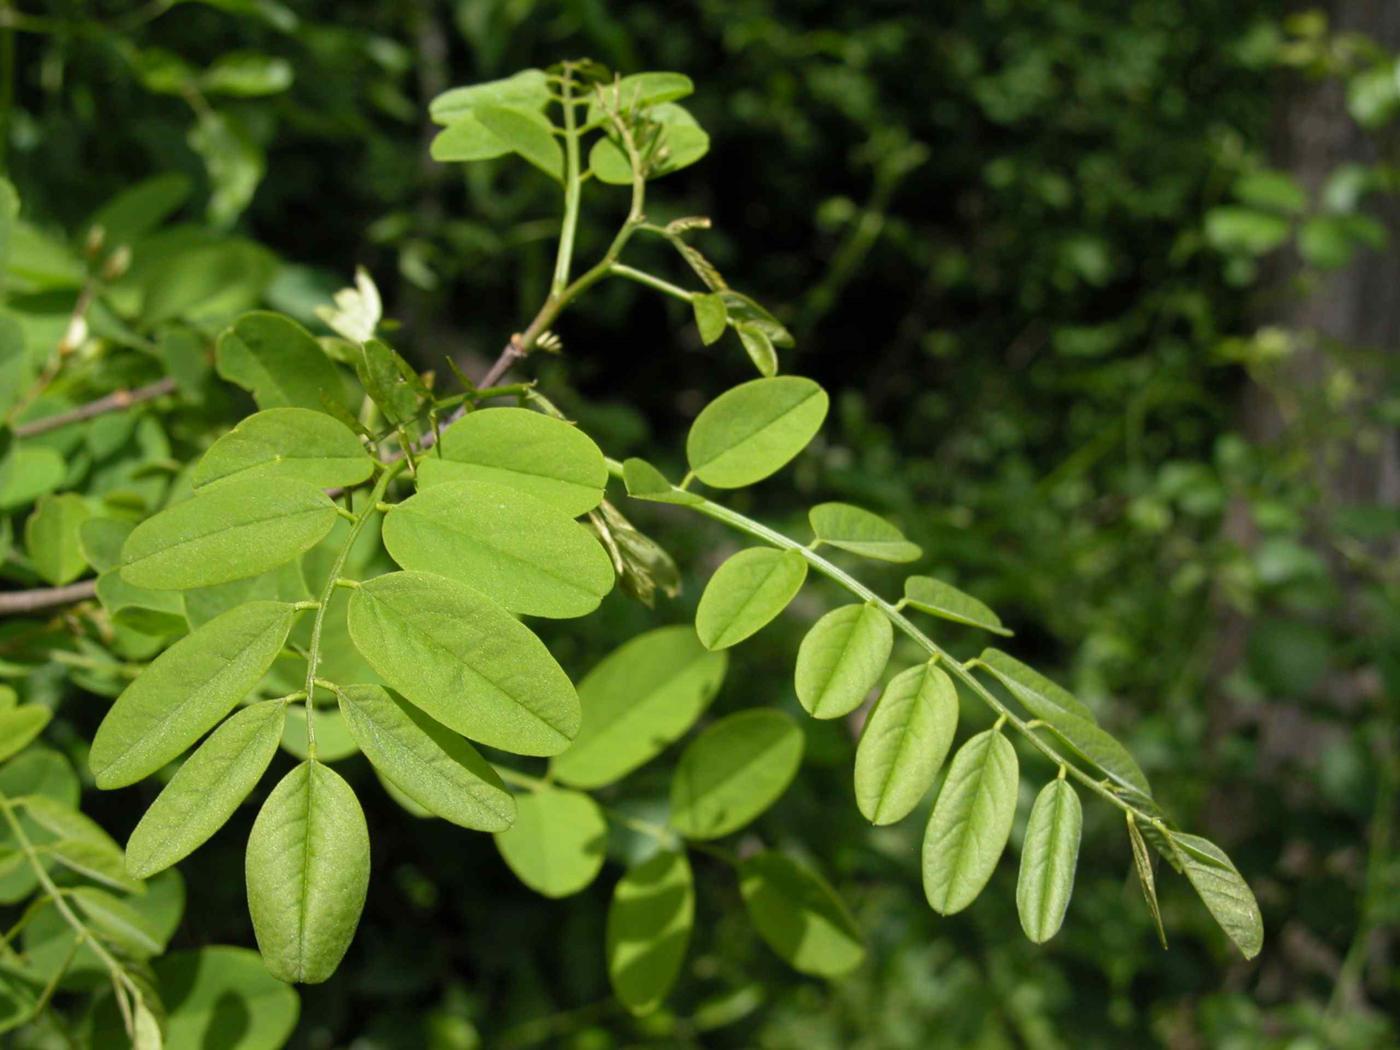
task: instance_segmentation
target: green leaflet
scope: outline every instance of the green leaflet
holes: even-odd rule
[[[1028,666],[1005,653],[992,647],[981,652],[976,661],[995,675],[1017,699],[1024,703],[1029,696],[1043,710],[1049,704],[1091,722],[1096,722],[1096,718],[1090,709],[1066,690]]]
[[[696,494],[677,489],[651,464],[645,460],[634,457],[626,460],[623,465],[623,478],[629,497],[650,501],[692,505],[702,502],[702,498]]]
[[[695,738],[681,755],[670,784],[670,824],[689,839],[719,838],[747,825],[777,801],[796,775],[805,745],[801,728],[788,716],[778,711],[760,709],[740,712],[716,721]]]
[[[249,416],[215,442],[197,462],[191,478],[195,488],[226,478],[271,477],[294,479],[322,488],[349,487],[365,480],[373,473],[374,463],[353,431],[328,414],[303,408],[290,407],[270,409]]]
[[[998,616],[985,604],[950,585],[927,576],[915,576],[905,579],[904,600],[911,607],[947,620],[976,627],[1004,636],[1010,636],[1014,633],[1004,628]]]
[[[728,322],[727,312],[723,298],[717,294],[706,294],[696,293],[691,296],[691,303],[696,323],[702,342],[706,345],[711,345],[723,335]]]
[[[750,917],[765,942],[798,972],[834,979],[851,971],[863,961],[866,951],[859,927],[834,889],[815,871],[777,852],[767,851],[750,856],[739,864],[740,890]]]
[[[959,717],[958,696],[949,676],[931,661],[899,673],[888,684],[863,727],[854,766],[855,794],[861,813],[874,824],[885,825],[901,820],[918,805],[933,783],[953,741]]]
[[[451,89],[439,95],[431,101],[429,108],[430,117],[435,122],[448,125],[468,115],[479,106],[491,104],[541,109],[550,102],[550,91],[546,75],[543,70],[531,68],[520,71],[507,78]]]
[[[277,313],[256,311],[245,314],[220,336],[216,349],[216,366],[220,376],[250,391],[260,408],[299,407],[323,412],[327,403],[344,404],[345,390],[339,373],[313,336],[293,320]]]
[[[634,638],[608,655],[584,677],[577,688],[583,716],[578,734],[571,746],[552,760],[551,769],[557,779],[570,786],[592,789],[612,783],[649,761],[688,730],[708,706],[722,683],[728,662],[727,653],[706,651],[688,625],[658,628]]]
[[[213,585],[260,574],[294,558],[313,547],[329,533],[337,518],[336,506],[321,490],[304,482],[279,478],[233,479],[207,489],[192,498],[170,506],[137,526],[123,546],[122,576],[128,583],[154,589],[186,589]]]
[[[557,181],[562,181],[564,164],[563,148],[554,134],[553,126],[544,114],[533,108],[487,103],[473,107],[471,116],[502,144]]]
[[[143,959],[163,952],[165,945],[161,932],[149,918],[123,900],[105,891],[91,887],[82,886],[69,891],[70,898],[104,938],[116,944],[130,957]]]
[[[608,121],[607,110],[618,109],[624,112],[643,109],[689,96],[693,93],[694,85],[690,78],[680,73],[664,71],[646,71],[622,77],[616,84],[605,84],[600,87],[607,109],[595,99],[589,103],[585,125]]]
[[[87,226],[100,226],[104,233],[104,242],[109,245],[129,244],[154,230],[186,201],[192,189],[191,180],[184,174],[171,172],[143,180],[119,192],[101,206],[89,219]]]
[[[91,513],[84,499],[76,493],[42,497],[26,523],[25,534],[26,549],[35,569],[44,580],[55,585],[66,584],[80,576],[88,566],[80,542],[80,529]]]
[[[736,488],[750,485],[776,472],[800,452],[815,436],[826,416],[829,400],[825,391],[810,379],[792,376],[757,379],[732,388],[706,406],[696,418],[687,437],[687,455],[692,472],[705,484],[720,488]]]
[[[878,682],[889,658],[893,643],[893,632],[889,621],[879,609],[870,604],[852,604],[828,612],[808,632],[800,645],[796,663],[795,686],[799,701],[812,716],[823,720],[841,717],[858,707]]]
[[[696,630],[703,644],[711,650],[729,648],[757,632],[782,612],[801,588],[807,573],[807,561],[798,552],[766,547],[755,547],[738,552],[721,565],[711,578],[700,600],[696,615]]]
[[[508,829],[515,817],[516,803],[496,772],[469,743],[377,685],[356,685],[338,692],[340,710],[352,734],[374,766],[409,798],[429,812],[464,828],[492,832]]]
[[[1082,826],[1082,808],[1077,794],[1065,779],[1057,779],[1047,784],[1038,795],[1032,808],[1024,838],[1016,894],[1017,908],[1023,930],[1033,943],[1040,944],[1049,940],[1060,928],[1072,894]]]
[[[1122,744],[1098,726],[1087,708],[1070,694],[1036,672],[1003,653],[989,648],[977,660],[993,674],[1031,714],[1042,721],[1079,756],[1096,766],[1121,786],[1149,799],[1151,795],[1150,784],[1133,757]]]
[[[94,570],[101,573],[119,566],[121,550],[126,538],[134,528],[134,522],[97,516],[86,519],[79,529],[79,541],[83,557]]]
[[[153,590],[132,585],[123,579],[119,568],[103,572],[97,579],[95,589],[96,597],[113,622],[153,636],[171,637],[184,633],[186,626],[182,597],[178,592]]]
[[[601,502],[609,473],[601,450],[582,430],[564,421],[524,408],[490,408],[472,412],[443,430],[437,448],[439,455],[425,456],[420,463],[418,482],[421,487],[447,480],[486,481],[504,485],[549,503],[571,517],[587,513]]]
[[[463,481],[434,485],[403,501],[386,514],[382,532],[386,550],[403,568],[434,573],[466,583],[513,612],[559,618],[583,616],[595,609],[617,579],[610,558],[592,533],[553,506],[517,490],[488,482]]]
[[[709,150],[709,136],[687,110],[672,103],[662,103],[648,108],[644,119],[658,125],[657,149],[651,152],[647,172],[647,178],[656,178],[688,166],[700,160]],[[597,139],[590,151],[589,167],[600,182],[613,185],[629,185],[633,176],[625,148],[611,137]],[[610,121],[605,130],[611,131]]]
[[[285,643],[296,610],[286,603],[261,601],[245,604],[215,618],[162,653],[117,699],[96,732],[88,760],[99,787],[109,789],[133,784],[178,756],[252,691]]]
[[[0,511],[6,511],[25,506],[40,496],[57,488],[62,484],[66,473],[66,466],[62,455],[48,446],[20,445],[13,448],[8,457],[0,461]]]
[[[510,147],[487,128],[475,116],[465,115],[456,119],[435,136],[430,146],[430,156],[439,163],[468,162],[498,158],[511,152]]]
[[[348,625],[354,645],[389,686],[448,728],[491,746],[526,755],[552,755],[563,751],[578,732],[581,713],[574,687],[540,640],[500,606],[464,584],[428,573],[404,571],[381,576],[354,590],[349,604]]]
[[[1125,814],[1135,869],[1146,904],[1153,919],[1156,931],[1163,949],[1167,949],[1167,941],[1156,890],[1152,857],[1142,834],[1131,812]]]
[[[250,705],[219,726],[182,765],[148,809],[130,836],[126,851],[126,870],[135,877],[146,878],[183,859],[210,838],[231,816],[261,778],[277,749],[285,717],[285,705],[279,702],[264,702]]]
[[[36,846],[42,846],[46,854],[66,867],[82,876],[126,892],[139,893],[142,887],[125,873],[121,849],[97,823],[80,812],[46,796],[31,796],[24,800],[24,813],[41,832],[34,837]]]
[[[351,941],[364,904],[369,876],[369,837],[363,814],[352,789],[336,772],[318,762],[307,761],[291,770],[270,794],[258,814],[248,840],[245,868],[249,909],[257,942],[269,972],[287,982],[318,983],[332,975]]]
[[[817,539],[828,545],[869,558],[892,562],[907,562],[916,560],[923,554],[919,547],[906,539],[900,530],[884,519],[859,507],[844,503],[828,502],[813,506],[809,511],[809,522]]]
[[[580,892],[596,878],[604,861],[607,827],[602,811],[589,796],[570,790],[545,788],[519,797],[514,825],[495,835],[496,846],[511,870],[531,889],[547,897],[560,898]]]
[[[26,704],[0,710],[0,762],[20,752],[39,736],[52,718],[52,709],[38,704]]]
[[[606,947],[608,974],[616,996],[633,1014],[642,1015],[657,1009],[678,977],[693,929],[695,897],[692,871],[684,851],[661,851],[627,871],[615,888],[607,916]]]
[[[744,324],[736,326],[737,333],[748,355],[761,375],[768,377],[776,375],[778,368],[778,360],[773,344],[763,330]]]
[[[1017,796],[1018,764],[1013,746],[994,728],[971,737],[955,755],[925,831],[922,852],[923,883],[929,904],[942,915],[952,915],[971,904],[989,879],[1009,837]]]
[[[1213,843],[1199,836],[1172,832],[1169,841],[1184,873],[1212,915],[1246,959],[1253,959],[1262,949],[1264,935],[1262,917],[1256,900],[1248,885],[1225,853]]]

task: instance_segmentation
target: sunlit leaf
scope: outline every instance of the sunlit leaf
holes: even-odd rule
[[[1248,885],[1228,857],[1218,846],[1198,836],[1172,831],[1169,840],[1185,874],[1213,917],[1247,959],[1253,959],[1262,950],[1264,935],[1262,917],[1256,900]]]
[[[860,929],[834,889],[815,871],[777,852],[765,851],[746,858],[739,866],[740,890],[750,917],[765,942],[797,971],[821,977],[834,978],[847,974],[863,961],[866,952]]]
[[[80,529],[92,514],[85,500],[76,493],[43,497],[27,521],[25,531],[26,549],[36,571],[48,582],[57,585],[66,584],[80,576],[87,567],[80,542]]]
[[[471,116],[511,150],[554,179],[562,181],[564,164],[563,148],[555,136],[549,119],[536,109],[487,103],[473,107]]]
[[[625,460],[623,466],[623,477],[629,496],[636,499],[685,505],[694,505],[702,502],[702,497],[675,487],[651,464],[645,460],[635,457]]]
[[[52,709],[35,703],[0,709],[0,762],[21,751],[37,738],[52,718]]]
[[[260,408],[295,407],[323,411],[325,401],[344,402],[344,388],[336,368],[309,332],[289,318],[271,312],[253,312],[244,315],[219,337],[216,353],[216,364],[220,376],[250,391]]]
[[[724,299],[720,295],[712,294],[696,294],[691,297],[691,303],[697,327],[703,343],[709,345],[717,341],[724,333],[728,320]]]
[[[733,388],[710,403],[695,419],[687,439],[687,455],[692,470],[701,481],[718,488],[737,488],[752,484],[778,471],[812,440],[825,418],[829,402],[826,392],[813,381],[796,375],[753,380]]]
[[[928,823],[922,847],[923,884],[929,904],[940,914],[952,915],[970,905],[988,881],[1007,842],[1015,812],[1019,766],[1013,746],[999,731],[992,729],[973,736],[956,753]]]
[[[757,547],[741,551],[731,557],[715,572],[702,595],[696,614],[696,630],[703,644],[712,650],[730,647],[759,631],[781,613],[796,595],[806,578],[807,561],[795,551],[764,547]]]
[[[191,480],[196,487],[229,478],[271,477],[294,479],[322,488],[349,487],[367,479],[373,471],[373,462],[353,431],[323,412],[290,407],[264,410],[246,418],[216,441],[196,464]]]
[[[1072,893],[1082,825],[1082,809],[1077,794],[1065,779],[1055,779],[1042,789],[1033,805],[1024,837],[1016,898],[1018,912],[1023,930],[1033,943],[1040,944],[1054,936],[1061,926]]]
[[[588,795],[569,790],[545,788],[517,798],[516,820],[511,827],[495,835],[496,845],[507,864],[526,886],[547,897],[564,897],[580,892],[596,879],[604,861],[607,827],[602,811]]]
[[[795,674],[795,691],[804,708],[816,718],[828,719],[841,717],[858,707],[880,679],[892,649],[893,633],[889,620],[877,607],[869,604],[852,604],[831,611],[822,617],[805,636],[799,648]]]
[[[319,983],[334,973],[354,934],[366,896],[370,864],[369,837],[362,810],[350,786],[329,767],[310,760],[297,766],[281,780],[262,806],[249,837],[245,869],[249,909],[258,944],[268,971],[288,982]]]
[[[678,976],[688,946],[694,921],[694,886],[690,865],[683,851],[661,851],[629,870],[616,885],[607,917],[606,944],[608,974],[616,996],[632,1013],[640,1015],[653,1011],[662,1003]]]
[[[816,505],[809,510],[809,521],[815,535],[822,543],[866,557],[891,562],[906,562],[915,560],[921,556],[921,549],[906,539],[899,529],[875,514],[850,504],[829,502]]]
[[[863,728],[856,754],[854,774],[856,800],[862,814],[875,825],[891,824],[907,816],[927,793],[947,755],[957,727],[959,713],[957,692],[949,676],[932,662],[904,670],[889,682]]]
[[[998,616],[985,604],[950,585],[928,576],[915,576],[905,579],[904,600],[908,606],[944,619],[976,627],[1001,635],[1010,636],[1012,632],[1004,628]]]

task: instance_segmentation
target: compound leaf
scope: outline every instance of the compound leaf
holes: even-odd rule
[[[662,1003],[678,976],[688,946],[694,922],[695,898],[692,872],[684,851],[662,851],[628,870],[615,888],[607,916],[606,949],[609,979],[618,998],[632,1014],[643,1015],[654,1010]]]
[[[368,479],[375,465],[353,431],[328,414],[303,408],[291,407],[264,410],[248,417],[216,441],[197,463],[191,479],[195,487],[228,478],[271,477],[294,479],[322,488],[348,487]]]
[[[690,839],[710,839],[724,836],[748,824],[778,800],[796,775],[805,745],[802,731],[790,717],[778,711],[760,709],[740,712],[714,722],[689,744],[681,756],[671,781],[671,825]]]
[[[490,482],[460,481],[430,486],[394,507],[385,517],[382,539],[390,555],[405,569],[432,572],[470,585],[515,613],[559,618],[581,616],[593,611],[611,589],[616,578],[610,558],[592,533],[553,506],[517,490]]]
[[[279,782],[262,806],[249,836],[245,868],[249,909],[257,942],[269,972],[287,982],[320,983],[334,972],[350,943],[363,908],[369,877],[370,855],[368,831],[362,811],[352,789],[336,772],[316,761],[301,762]]]
[[[955,755],[925,831],[922,852],[923,883],[929,904],[940,914],[951,915],[970,905],[989,879],[1009,837],[1017,798],[1018,764],[1013,746],[994,728],[971,737]]]
[[[741,551],[732,556],[716,570],[700,599],[696,615],[696,630],[703,644],[711,650],[729,648],[757,632],[782,612],[801,588],[807,573],[807,561],[798,552],[758,546]]]
[[[335,506],[322,490],[302,481],[279,478],[234,479],[209,488],[190,499],[172,505],[138,525],[123,545],[122,577],[129,583],[153,589],[189,589],[255,576],[299,556],[325,538],[338,518]]]
[[[262,702],[249,706],[219,726],[182,765],[139,821],[126,846],[126,869],[132,876],[145,879],[186,857],[206,841],[229,819],[263,775],[279,745],[286,711],[281,702]]]
[[[795,688],[799,700],[809,713],[818,719],[833,719],[849,713],[860,705],[883,673],[893,645],[893,632],[889,621],[879,609],[870,604],[852,604],[828,612],[808,632],[800,645],[796,663]]]
[[[754,380],[732,388],[706,406],[696,418],[687,437],[687,455],[691,469],[702,482],[718,488],[736,488],[750,485],[776,472],[800,452],[815,436],[826,416],[829,400],[825,391],[812,380],[794,375]]]
[[[1082,808],[1077,794],[1064,779],[1056,779],[1045,786],[1038,795],[1032,808],[1024,838],[1017,886],[1016,901],[1022,928],[1032,942],[1038,944],[1048,941],[1060,928],[1072,893],[1082,827]]]
[[[572,746],[552,760],[551,769],[558,780],[575,787],[593,789],[612,783],[650,760],[687,731],[702,714],[719,689],[728,663],[727,653],[706,651],[688,626],[680,625],[655,629],[630,640],[603,659],[578,684],[583,721]]]
[[[607,835],[606,820],[598,806],[589,796],[570,790],[546,788],[518,798],[515,824],[495,835],[495,842],[505,862],[523,883],[544,896],[555,898],[569,896],[586,888],[596,878],[603,865]]]
[[[174,644],[145,669],[120,695],[97,730],[88,759],[98,786],[107,789],[125,786],[144,778],[178,756],[254,689],[288,638],[295,610],[290,604],[256,600],[222,614]]]
[[[476,830],[495,832],[509,828],[515,816],[516,803],[496,772],[469,743],[377,685],[355,685],[338,692],[340,709],[354,738],[376,769],[425,810],[457,825]]]
[[[860,812],[877,826],[894,823],[911,812],[928,791],[944,761],[953,740],[959,717],[958,697],[952,681],[942,669],[931,662],[902,671],[889,682],[865,724],[857,748],[854,771],[855,792]]]
[[[860,929],[834,889],[815,871],[777,852],[765,851],[744,859],[738,869],[740,888],[749,916],[765,942],[798,972],[834,979],[849,972],[862,962],[866,952]]]
[[[482,743],[524,755],[552,755],[563,751],[578,732],[582,712],[573,685],[537,636],[496,603],[463,583],[423,572],[407,571],[382,575],[355,589],[349,602],[348,623],[351,641],[387,684],[441,724]]]

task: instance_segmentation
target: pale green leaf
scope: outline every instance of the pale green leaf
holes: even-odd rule
[[[348,619],[350,635],[356,647],[387,684],[440,723],[472,739],[519,754],[548,756],[563,751],[578,732],[581,714],[574,687],[540,640],[503,608],[464,584],[427,573],[406,571],[383,575],[355,589],[350,601]]]
[[[96,597],[113,622],[151,636],[168,637],[184,634],[186,623],[182,596],[176,592],[138,587],[124,580],[119,569],[112,569],[101,573],[96,582]]]
[[[418,480],[420,487],[448,480],[488,481],[513,488],[551,504],[572,517],[587,513],[600,503],[609,474],[601,450],[582,430],[556,418],[523,408],[490,408],[472,412],[443,430],[436,454],[422,458]]]
[[[12,449],[0,472],[0,511],[6,511],[25,506],[44,494],[53,491],[63,483],[67,470],[63,455],[50,447],[34,445],[18,445]]]
[[[608,913],[606,932],[606,952],[609,978],[617,998],[635,1015],[653,1012],[664,1000],[679,975],[694,924],[695,896],[692,872],[684,851],[661,851],[629,870],[616,885]]]
[[[228,820],[252,790],[265,771],[277,749],[285,717],[285,706],[278,701],[253,704],[224,722],[185,761],[146,812],[130,836],[126,851],[126,869],[135,877],[146,878],[174,864],[198,848]]]
[[[353,937],[363,907],[369,878],[370,852],[368,832],[362,811],[352,789],[335,771],[310,760],[297,766],[278,784],[262,806],[248,839],[245,869],[249,909],[257,942],[267,968],[274,976],[289,982],[320,983],[333,974]]]
[[[1157,896],[1152,858],[1141,832],[1132,814],[1127,813],[1126,821],[1135,868],[1141,889],[1163,949],[1167,948],[1167,939]]]
[[[344,386],[337,370],[313,336],[293,320],[278,314],[258,311],[246,314],[220,336],[216,349],[216,367],[222,377],[250,391],[260,408],[297,407],[324,412],[326,403],[344,403]]]
[[[671,781],[671,825],[690,839],[716,839],[746,826],[777,801],[796,775],[805,745],[802,731],[790,717],[778,711],[759,709],[732,714],[708,726],[682,753]]]
[[[915,808],[929,790],[950,749],[958,723],[959,709],[956,689],[946,673],[931,662],[902,671],[888,683],[863,728],[856,754],[854,772],[855,792],[859,809],[870,822],[881,826],[899,821]]]
[[[1210,841],[1195,835],[1171,832],[1168,838],[1184,873],[1212,915],[1246,959],[1253,959],[1262,949],[1264,935],[1262,917],[1256,900],[1248,885],[1225,853]]]
[[[1060,928],[1072,893],[1082,828],[1082,809],[1078,796],[1065,779],[1056,779],[1045,786],[1038,795],[1031,811],[1023,843],[1016,898],[1018,912],[1023,930],[1033,943],[1040,944],[1049,940]]]
[[[495,842],[506,864],[526,886],[547,897],[558,898],[578,893],[592,883],[603,866],[608,827],[603,813],[588,795],[568,790],[545,788],[519,797],[514,825],[495,835]]]
[[[1014,816],[1017,795],[1018,765],[1014,747],[995,728],[973,736],[956,753],[928,823],[922,847],[923,882],[928,903],[940,914],[951,915],[970,905],[988,881],[1007,842]]]
[[[145,958],[161,953],[165,946],[159,931],[149,919],[126,902],[103,890],[84,886],[69,891],[69,898],[76,903],[95,929],[103,938],[120,946],[125,953],[135,958]]]
[[[856,709],[878,682],[888,660],[893,644],[893,632],[889,621],[879,609],[870,604],[852,604],[828,612],[808,631],[799,648],[795,673],[795,689],[799,700],[809,713],[819,719],[839,718]]]
[[[386,550],[403,568],[434,573],[466,583],[515,613],[556,618],[583,616],[595,609],[617,579],[610,558],[592,533],[553,506],[515,489],[489,482],[463,481],[429,486],[393,508],[385,517],[382,532]]]
[[[41,498],[25,527],[26,549],[36,571],[49,583],[59,585],[69,583],[83,573],[87,566],[80,542],[80,530],[92,513],[82,496],[72,493]]]
[[[904,581],[904,601],[908,606],[947,620],[976,627],[1004,636],[1010,636],[1012,632],[1004,628],[998,616],[988,606],[945,582],[926,576],[911,576]]]
[[[702,342],[706,345],[711,345],[723,335],[728,322],[727,310],[723,299],[720,295],[695,293],[691,297],[691,303],[696,323]]]
[[[79,541],[84,559],[98,572],[102,573],[119,566],[122,546],[135,525],[133,521],[104,517],[91,517],[84,521],[79,531]]]
[[[209,488],[190,499],[176,503],[138,525],[123,546],[122,577],[130,583],[155,589],[189,589],[259,575],[311,549],[329,533],[337,518],[336,506],[321,490],[302,481],[274,478],[233,479]]]
[[[604,658],[578,685],[583,721],[571,747],[553,759],[550,767],[557,779],[572,786],[591,789],[612,783],[649,761],[690,728],[710,703],[724,678],[728,654],[705,650],[689,626],[670,626],[653,630],[634,638]]]
[[[680,73],[661,71],[648,71],[628,75],[613,83],[601,84],[598,89],[602,96],[601,103],[597,98],[590,102],[586,123],[590,124],[608,120],[607,113],[614,110],[626,113],[681,99],[693,94],[694,86],[690,78]]]
[[[254,689],[286,641],[295,611],[286,603],[259,601],[243,605],[215,618],[165,651],[120,695],[97,730],[88,760],[100,788],[111,789],[134,783],[176,758]]]
[[[471,116],[511,150],[554,179],[562,181],[564,164],[563,148],[554,133],[552,124],[544,114],[535,109],[487,103],[473,107]]]
[[[651,464],[645,460],[634,457],[626,460],[623,465],[623,479],[629,496],[636,499],[685,505],[694,505],[702,502],[702,498],[696,494],[676,488]]]
[[[46,796],[29,796],[24,803],[24,813],[41,831],[41,836],[33,836],[45,854],[82,876],[126,892],[140,892],[141,886],[125,872],[122,850],[98,824],[82,813]]]
[[[52,718],[52,709],[38,704],[26,704],[0,710],[0,762],[20,752],[39,736]]]
[[[356,685],[339,692],[340,711],[364,754],[385,777],[423,809],[465,828],[494,832],[510,827],[517,805],[496,772],[469,743],[414,708],[375,685]]]
[[[750,359],[762,376],[773,377],[778,372],[778,360],[774,346],[768,336],[762,329],[741,323],[735,328]]]
[[[353,431],[327,413],[294,407],[268,409],[248,417],[214,443],[197,463],[191,481],[197,487],[228,478],[271,477],[295,479],[322,488],[350,487],[367,479],[373,471],[373,462]]]
[[[483,105],[505,105],[541,109],[550,102],[550,90],[546,75],[543,70],[531,68],[520,71],[507,78],[451,89],[435,97],[429,105],[430,119],[440,124],[450,124]]]
[[[511,147],[491,131],[474,116],[468,114],[455,119],[434,137],[430,147],[431,158],[441,163],[468,162],[499,158],[511,152]]]
[[[694,421],[687,439],[687,456],[692,470],[701,481],[718,488],[737,488],[750,485],[776,472],[806,447],[822,425],[830,403],[826,392],[812,380],[792,375],[754,380],[734,387],[706,406]]]
[[[645,144],[651,133],[651,128],[642,127],[639,134],[634,131],[647,161],[647,178],[656,178],[684,168],[700,160],[709,151],[709,136],[687,110],[673,103],[662,103],[648,108],[640,123],[656,125],[656,146],[648,151]],[[613,185],[629,185],[632,179],[632,171],[625,149],[615,137],[604,137],[597,140],[590,151],[589,168],[601,183]],[[610,121],[606,126],[609,136],[616,136]]]
[[[824,543],[865,557],[892,562],[906,562],[918,559],[922,553],[920,548],[906,539],[899,529],[882,518],[861,508],[849,504],[830,502],[813,506],[809,512],[809,522],[817,539]]]
[[[758,546],[741,551],[730,557],[712,576],[700,600],[696,615],[696,630],[703,644],[711,650],[730,647],[759,631],[781,613],[800,590],[807,573],[807,561],[798,552]]]
[[[798,972],[834,979],[851,971],[863,961],[866,951],[860,928],[834,889],[815,871],[777,852],[765,851],[742,860],[738,870],[741,891],[749,916],[765,942]]]
[[[1093,712],[1069,692],[1028,666],[1005,653],[993,648],[987,648],[977,657],[977,662],[993,673],[1014,696],[1040,717],[1045,717],[1038,712],[1052,706],[1091,722],[1096,721]]]

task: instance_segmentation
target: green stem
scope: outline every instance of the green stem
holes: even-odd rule
[[[565,161],[564,184],[564,213],[551,290],[552,298],[561,295],[568,285],[580,208],[582,182],[579,175],[579,136],[571,70],[567,65],[563,83],[563,102]]]
[[[1064,768],[1085,787],[1125,813],[1136,817],[1139,821],[1165,830],[1157,816],[1142,811],[1114,793],[1099,780],[1077,767],[1034,732],[1027,722],[1016,715],[959,661],[954,658],[904,616],[897,606],[887,601],[851,575],[812,549],[760,523],[726,507],[689,493],[694,499],[679,504],[779,548],[794,551],[803,557],[813,569],[831,579],[862,600],[879,608],[892,624],[945,666],[948,671],[981,699],[997,716],[1013,726],[1039,751],[1053,763]],[[615,477],[622,477],[622,466],[616,460],[608,459],[608,468]]]
[[[22,825],[15,815],[9,798],[0,794],[0,809],[16,841],[31,867],[40,885],[63,919],[74,931],[79,941],[87,945],[107,969],[128,1027],[128,1035],[133,1031],[129,1010],[123,997],[123,992],[139,1000],[142,994],[124,968],[91,933],[65,900],[58,886],[54,883]]]
[[[390,482],[409,464],[401,459],[385,466],[369,495],[364,509],[357,517],[327,576],[316,610],[308,652],[305,697],[308,758],[314,760],[316,756],[316,748],[314,724],[314,704],[317,672],[320,658],[320,644],[325,615],[342,570],[352,547],[370,516],[378,511],[378,506]]]
[[[641,270],[619,263],[613,263],[609,269],[610,274],[626,278],[688,303],[692,301],[692,293],[681,287]]]

